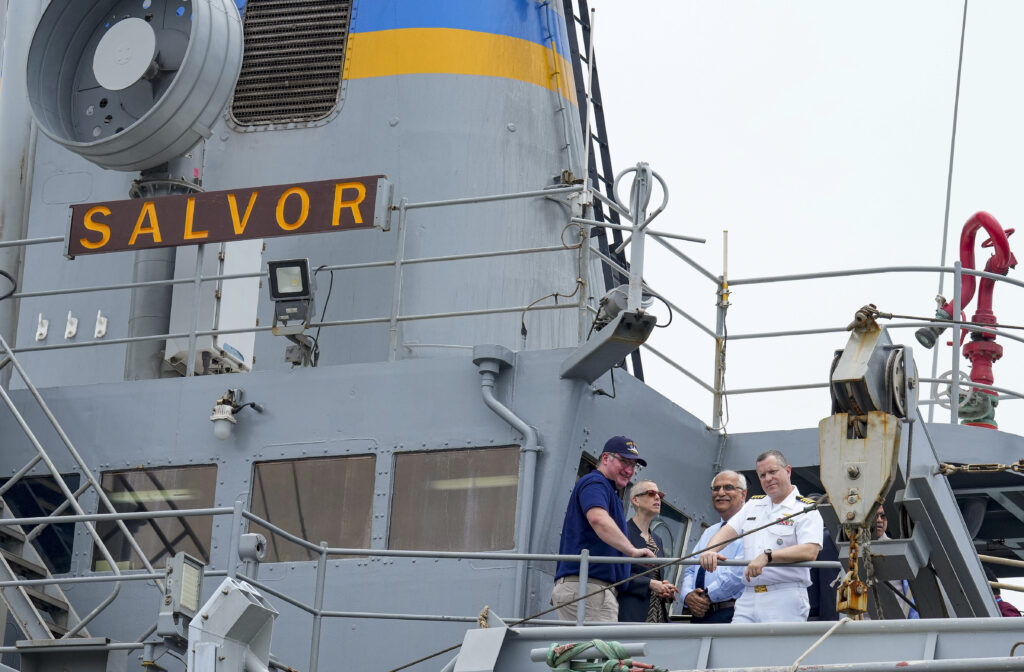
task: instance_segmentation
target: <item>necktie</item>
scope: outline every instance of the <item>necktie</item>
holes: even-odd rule
[[[695,588],[704,589],[705,585],[705,578],[706,572],[702,567],[698,570],[695,582]]]

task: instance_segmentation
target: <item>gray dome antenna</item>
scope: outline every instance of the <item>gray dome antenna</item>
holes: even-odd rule
[[[186,152],[200,140],[211,135],[211,128],[227,104],[240,71],[243,50],[241,22],[233,0],[103,0],[94,3],[71,0],[52,0],[43,14],[32,40],[27,65],[27,88],[32,111],[42,131],[59,144],[104,168],[132,171],[155,167]]]

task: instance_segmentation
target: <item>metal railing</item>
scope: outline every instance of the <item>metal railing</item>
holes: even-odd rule
[[[112,512],[116,511],[109,498],[25,371],[5,339],[0,335],[0,352],[5,363],[13,366],[50,425],[61,440],[85,481],[79,489],[73,492],[37,436],[33,431],[5,388],[0,384],[0,396],[37,453],[5,483],[0,488],[0,498],[26,475],[42,462],[66,500],[49,516],[40,518],[33,524],[37,526],[26,537],[27,544],[67,508],[72,508],[79,516],[86,515],[78,498],[91,488],[95,492],[101,506]],[[114,602],[120,590],[120,584],[115,584],[113,591],[90,612],[75,623],[68,622],[68,630],[62,638],[73,637],[101,612]],[[121,573],[110,551],[92,523],[83,519],[87,532],[93,540],[98,551],[116,575]],[[111,518],[127,540],[132,550],[138,554],[147,570],[153,572],[153,568],[121,518]],[[12,524],[11,520],[5,520],[6,525]]]
[[[252,522],[292,543],[315,553],[317,558],[312,603],[307,603],[259,580],[257,567],[248,575],[242,574],[242,578],[265,594],[281,601],[311,616],[309,672],[317,672],[323,621],[327,618],[395,620],[429,622],[477,623],[480,615],[420,614],[388,612],[344,611],[324,608],[324,596],[327,591],[327,562],[332,557],[372,557],[419,558],[441,560],[486,560],[524,562],[579,562],[579,596],[586,595],[590,564],[631,564],[633,559],[621,557],[590,556],[586,550],[580,555],[502,552],[432,551],[331,547],[325,542],[314,543],[281,528],[245,509],[241,501],[236,501],[233,506],[196,509],[26,517],[5,519],[5,525],[28,525],[78,523],[89,524],[105,521],[116,521],[123,525],[125,521],[174,517],[231,516],[230,533],[225,570],[204,570],[204,577],[238,577],[240,561],[238,551],[243,519]],[[146,571],[122,572],[113,573],[28,580],[0,581],[0,587],[14,586],[31,587],[96,583],[114,583],[118,590],[121,582],[158,581],[166,575],[149,567]],[[89,650],[142,649],[156,626],[150,626],[136,642],[91,646]],[[585,625],[586,601],[580,600],[577,621],[571,622],[552,619],[529,619],[529,625]],[[697,559],[665,558],[647,558],[644,565],[699,564]],[[838,560],[792,563],[801,567],[832,568],[839,572],[846,571]],[[14,647],[0,647],[0,653],[18,653],[21,649]],[[742,566],[744,561],[720,561],[720,565]],[[154,601],[155,611],[159,611],[160,599]],[[681,572],[676,585],[683,580]]]
[[[580,342],[587,337],[583,324],[597,311],[586,291],[579,291],[575,303],[535,304],[416,314],[401,313],[403,272],[407,266],[475,259],[565,252],[579,249],[565,244],[405,259],[405,235],[410,211],[524,199],[579,195],[581,205],[567,220],[581,228],[581,240],[591,241],[589,234],[593,226],[634,232],[635,241],[647,236],[714,285],[718,297],[716,326],[710,327],[683,309],[656,287],[644,286],[664,301],[668,309],[714,341],[716,379],[710,383],[649,343],[643,348],[713,396],[711,429],[721,429],[723,400],[729,396],[825,388],[829,381],[822,381],[729,389],[724,384],[725,347],[728,342],[846,332],[844,326],[769,331],[753,333],[728,333],[725,327],[730,287],[902,273],[951,273],[954,277],[954,302],[958,303],[963,274],[1024,288],[1022,280],[961,267],[959,261],[951,267],[904,265],[732,279],[711,272],[671,243],[670,239],[703,242],[699,238],[650,229],[648,225],[662,210],[668,197],[650,218],[642,211],[643,223],[638,227],[594,220],[586,217],[594,198],[631,222],[637,217],[630,209],[581,184],[520,192],[409,203],[405,198],[391,207],[397,214],[397,246],[395,259],[322,266],[323,271],[357,271],[376,268],[394,268],[394,283],[389,314],[372,317],[312,322],[311,329],[388,323],[389,359],[398,358],[397,324],[405,322],[536,311],[576,309],[581,313]],[[269,332],[271,326],[230,329],[198,329],[195,325],[188,331],[144,336],[94,339],[87,341],[13,347],[14,354],[175,339],[189,339],[187,375],[193,375],[197,337]],[[205,283],[265,277],[266,272],[203,275],[199,263],[194,277],[17,292],[12,298],[34,298],[83,293]],[[1024,342],[1024,337],[997,328],[973,325],[959,318],[959,311],[950,322],[956,343],[961,330],[984,331],[1012,341]],[[585,254],[627,279],[633,277],[627,267],[587,244]],[[65,239],[56,236],[3,242],[3,246],[22,246],[60,243]],[[1000,398],[1024,398],[1024,393],[1009,388],[971,384],[976,388],[997,392]],[[929,321],[907,321],[885,324],[889,330],[932,326]],[[951,360],[952,379],[956,379],[962,367],[960,348],[954,348]],[[921,382],[947,385],[950,381],[936,378],[934,360],[931,376],[918,378]],[[951,403],[950,424],[958,423],[958,406]],[[922,405],[935,406],[934,400],[921,400]],[[628,238],[620,248],[631,242]]]
[[[587,190],[583,185],[576,185],[522,192],[409,203],[405,198],[391,208],[398,213],[397,235],[399,240],[395,259],[323,266],[322,271],[351,271],[390,267],[394,269],[394,288],[389,314],[375,317],[312,322],[310,328],[350,326],[373,324],[389,324],[389,351],[391,360],[397,357],[396,325],[401,322],[536,311],[579,309],[581,304],[523,305],[416,314],[401,314],[403,270],[405,266],[488,258],[573,251],[577,248],[558,245],[414,258],[404,258],[408,213],[414,210],[576,194]],[[194,323],[188,331],[131,337],[91,339],[87,341],[14,347],[14,353],[25,353],[166,340],[180,338],[189,340],[188,362],[195,362],[196,337],[268,332],[272,327],[251,327],[235,329],[198,329]],[[202,265],[197,263],[194,276],[172,279],[17,292],[11,298],[17,299],[180,285],[187,285],[266,277],[266,271],[245,273],[204,275]],[[63,243],[62,236],[5,242],[5,246]],[[188,367],[186,376],[195,374],[193,365]],[[201,258],[205,246],[199,244]],[[193,306],[193,314],[199,314]]]
[[[897,273],[948,273],[954,275],[954,303],[956,316],[945,324],[953,329],[952,342],[959,343],[961,330],[992,334],[1007,340],[1024,343],[1024,337],[1005,329],[974,323],[960,318],[960,291],[963,275],[969,275],[1024,288],[1024,281],[973,269],[963,269],[959,261],[951,267],[935,266],[893,266],[731,279],[723,275],[717,276],[664,239],[663,235],[647,231],[652,238],[705,278],[714,283],[719,300],[717,307],[717,323],[714,330],[663,297],[664,302],[678,315],[715,341],[715,373],[724,372],[724,353],[727,342],[830,334],[844,334],[848,329],[844,326],[767,331],[752,333],[728,333],[725,327],[730,287]],[[716,375],[715,381],[709,383],[648,343],[642,349],[653,354],[713,396],[711,428],[717,430],[722,428],[722,401],[729,396],[829,388],[828,380],[811,382],[728,389],[724,384],[724,377]],[[961,349],[954,346],[951,355],[951,377],[947,379],[934,376],[939,349],[933,350],[932,376],[918,376],[918,382],[948,385],[957,380],[963,367]],[[964,381],[962,386],[997,392],[999,400],[1024,398],[1024,392],[1007,387]],[[936,326],[932,320],[912,320],[887,323],[882,326],[889,330]],[[629,272],[610,259],[598,253],[602,261],[625,275]],[[958,403],[950,405],[950,424],[958,424]],[[934,399],[920,399],[918,404],[933,407],[941,402]]]

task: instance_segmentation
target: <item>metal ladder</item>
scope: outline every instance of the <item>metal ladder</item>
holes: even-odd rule
[[[587,105],[587,78],[589,67],[588,58],[592,40],[589,9],[587,0],[562,0],[570,50],[569,60],[572,65],[575,87],[577,92],[582,130],[587,133],[589,109],[593,108],[587,178],[592,186],[614,200],[614,181],[615,175],[612,165],[595,52],[592,73],[592,89],[589,97],[591,105]],[[613,259],[622,267],[629,270],[629,263],[624,253],[614,253],[609,245],[606,228],[595,226],[590,236],[596,238],[600,252],[606,256]],[[595,199],[594,206],[594,220],[620,224],[619,214],[610,208],[606,214],[602,203]],[[628,283],[628,278],[603,263],[605,286],[610,288]],[[640,380],[644,379],[640,353],[638,349],[629,356],[633,375]],[[612,228],[612,247],[617,247],[623,242],[621,231]],[[577,33],[578,24],[582,38],[582,46]]]
[[[45,640],[88,635],[84,626],[115,600],[121,589],[121,582],[115,579],[123,573],[91,521],[82,522],[95,545],[96,550],[105,560],[115,577],[113,591],[84,617],[79,617],[56,583],[44,584],[53,578],[31,540],[49,523],[44,521],[27,534],[18,525],[2,523],[13,518],[2,498],[21,478],[32,473],[41,462],[45,467],[45,475],[51,478],[66,499],[47,516],[59,516],[69,509],[71,514],[86,515],[78,500],[89,489],[95,490],[101,511],[116,512],[114,506],[37,389],[32,383],[6,340],[0,335],[0,369],[11,365],[17,371],[29,392],[73,459],[82,480],[82,486],[73,492],[3,385],[0,385],[0,397],[37,453],[0,488],[0,582],[18,582],[10,586],[0,586],[0,595],[28,639]],[[149,573],[155,573],[151,563],[122,520],[117,520],[116,525]],[[162,593],[162,582],[156,581],[156,588]]]
[[[58,585],[28,585],[0,586],[0,593],[11,614],[26,637],[34,640],[55,639],[66,635],[72,626],[82,621]],[[5,501],[0,497],[0,581],[7,582],[33,580],[44,580],[53,578],[43,559],[33,545],[21,526],[14,524],[4,524],[2,520],[12,518]],[[89,636],[84,627],[77,631],[76,636]]]

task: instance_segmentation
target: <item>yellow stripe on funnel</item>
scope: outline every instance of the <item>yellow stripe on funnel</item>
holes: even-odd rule
[[[447,28],[413,28],[357,33],[349,35],[345,64],[345,79],[355,79],[412,74],[455,74],[499,77],[527,82],[558,92],[572,103],[577,104],[571,69],[565,59],[551,49],[526,40],[495,34]]]

